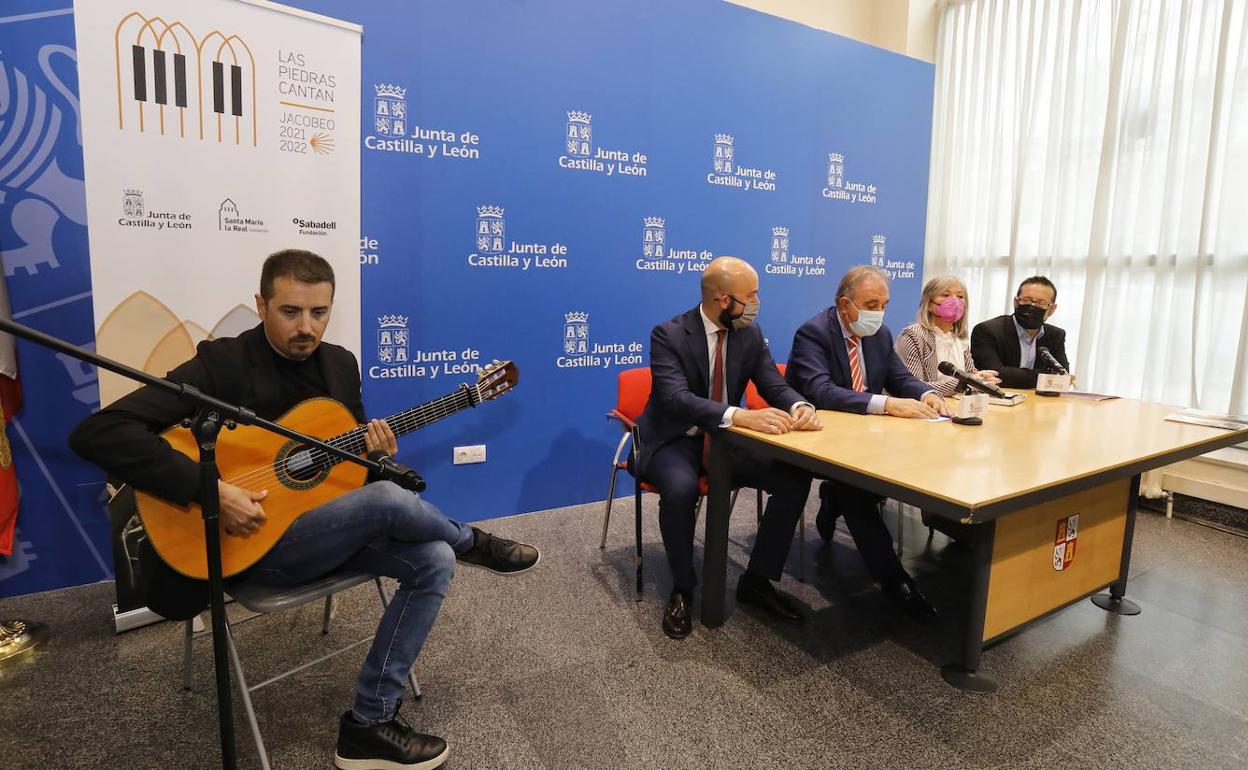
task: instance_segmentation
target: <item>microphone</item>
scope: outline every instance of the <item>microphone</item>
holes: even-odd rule
[[[411,467],[396,463],[383,449],[376,449],[368,453],[367,458],[381,465],[383,479],[392,481],[406,490],[417,492],[423,492],[426,488],[426,481]]]
[[[1037,350],[1039,356],[1043,358],[1048,365],[1059,375],[1065,376],[1069,373],[1050,352],[1046,347],[1040,346]]]
[[[970,375],[959,369],[952,362],[944,361],[938,365],[939,372],[948,376],[952,376],[959,380],[962,384],[978,390],[996,398],[1009,399],[1009,394]]]

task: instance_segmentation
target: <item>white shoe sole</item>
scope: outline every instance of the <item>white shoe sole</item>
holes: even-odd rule
[[[538,558],[532,565],[521,570],[506,572],[496,570],[486,566],[464,561],[458,561],[457,564],[466,567],[487,571],[500,576],[509,577],[524,574],[536,567],[541,561],[541,553],[539,549]]]
[[[428,760],[414,763],[403,763],[377,759],[347,759],[335,754],[335,767],[341,770],[433,770],[442,766],[447,760],[449,756],[449,745],[439,755]]]

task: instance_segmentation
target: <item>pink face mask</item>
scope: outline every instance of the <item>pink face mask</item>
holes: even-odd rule
[[[932,311],[935,316],[943,320],[956,323],[963,317],[965,310],[966,304],[964,300],[958,297],[951,297],[943,301],[935,304]]]

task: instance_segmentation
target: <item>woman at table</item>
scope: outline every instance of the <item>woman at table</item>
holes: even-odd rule
[[[916,378],[927,383],[942,397],[952,396],[959,390],[959,382],[956,378],[940,373],[937,368],[942,361],[949,361],[959,368],[992,385],[999,385],[1000,379],[997,372],[990,370],[976,370],[968,342],[968,336],[966,287],[959,278],[952,276],[939,276],[928,280],[923,288],[915,323],[909,325],[902,330],[896,339],[895,348],[901,360]]]

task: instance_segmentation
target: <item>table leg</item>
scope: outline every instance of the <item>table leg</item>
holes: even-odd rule
[[[1141,477],[1137,473],[1131,480],[1127,505],[1127,515],[1123,543],[1119,579],[1111,585],[1108,594],[1099,594],[1091,598],[1092,603],[1104,610],[1122,615],[1138,615],[1141,611],[1139,605],[1124,597],[1129,573],[1129,567],[1137,509],[1137,504]]]
[[[704,556],[702,611],[702,621],[705,626],[713,628],[721,626],[726,619],[725,602],[728,535],[730,513],[731,475],[730,457],[727,442],[716,433],[711,435],[708,477],[708,488]]]
[[[995,522],[990,522],[974,527],[973,549],[974,561],[970,589],[970,599],[959,661],[947,664],[941,670],[942,676],[949,684],[964,691],[979,693],[991,693],[999,689],[995,678],[979,670],[983,646],[983,636],[988,600],[989,581],[991,572]]]

